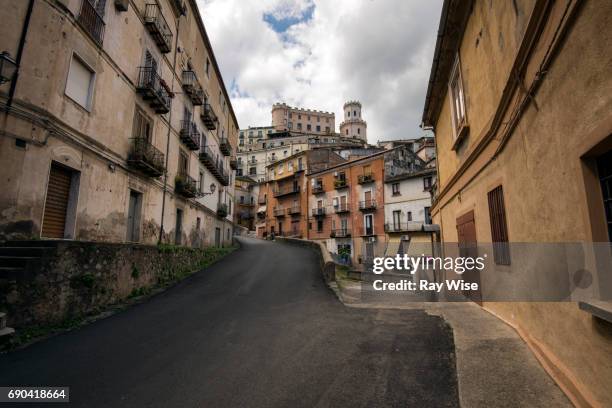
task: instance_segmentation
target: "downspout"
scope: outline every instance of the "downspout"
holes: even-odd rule
[[[15,63],[16,61],[16,70],[12,79],[10,87],[7,101],[5,109],[7,114],[10,110],[16,89],[16,86],[19,74],[21,62],[22,57],[30,22],[34,4],[34,0],[30,0],[28,4],[28,8],[26,14],[19,43]]]
[[[172,106],[169,111],[167,138],[165,167],[163,187],[162,207],[160,229],[158,240],[158,244],[161,244],[164,231],[164,222],[165,208],[168,170],[169,156],[169,150],[172,121]],[[178,42],[180,23],[180,15],[177,20],[176,35],[173,59],[172,72],[171,92],[174,94],[174,85],[176,73],[176,65],[178,46]]]

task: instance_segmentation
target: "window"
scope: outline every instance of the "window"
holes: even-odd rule
[[[373,224],[373,216],[372,214],[368,214],[364,216],[364,235],[374,235]]]
[[[411,211],[407,211],[407,221],[411,221],[413,220],[412,217],[412,213]]]
[[[317,218],[317,232],[322,232],[323,230],[323,219],[319,218],[318,220]]]
[[[430,211],[430,207],[424,207],[425,224],[431,224],[431,218]]]
[[[292,118],[292,114],[293,113],[289,112],[289,118]]]
[[[254,175],[258,174],[256,172],[256,167],[250,167],[249,170],[249,175]]]
[[[354,109],[353,114],[353,116],[356,117],[357,115],[356,111]]]
[[[330,133],[330,127],[326,127],[325,130],[326,128],[326,133]]]
[[[133,137],[146,140],[150,144],[152,140],[152,122],[140,108],[136,106],[133,128]]]
[[[259,137],[263,136],[263,134],[261,130],[258,130],[258,136],[261,136]]]
[[[497,265],[510,265],[510,251],[508,239],[508,235],[502,186],[501,185],[488,192],[488,201],[491,229],[493,248],[494,260]]]
[[[241,195],[240,198],[240,204],[244,204],[244,196]]]
[[[401,210],[396,210],[394,211],[393,212],[393,224],[394,230],[399,230],[400,228]]]
[[[297,126],[297,128],[298,130],[302,130],[302,123],[298,123]]]
[[[298,114],[298,119],[301,119],[301,114]]]
[[[400,195],[400,183],[393,183],[392,186],[392,195],[396,196],[399,195]]]
[[[91,106],[93,92],[95,72],[88,67],[76,54],[73,54],[70,64],[66,86],[65,93],[68,97],[89,111]]]
[[[307,124],[307,131],[311,131],[311,124]]]
[[[357,128],[357,133],[360,134],[360,128]]]
[[[350,111],[347,112],[347,117],[350,117]]]
[[[199,191],[202,192],[204,191],[204,173],[201,169],[199,172],[199,178],[198,183],[199,187]]]
[[[458,140],[462,138],[467,130],[467,121],[465,103],[465,98],[462,80],[459,55],[457,55],[453,69],[450,76],[449,87],[452,105],[451,112],[455,138]]]
[[[210,61],[208,57],[206,60],[206,66],[205,70],[207,78],[208,77],[210,77],[209,73],[210,71]]]
[[[181,150],[180,149],[179,156],[179,162],[178,173],[183,175],[187,175],[188,173],[188,157],[186,153]]]
[[[347,128],[345,133],[346,133],[347,136],[348,134],[348,130]]]
[[[321,131],[321,126],[319,125],[316,126],[316,131],[319,132]]]
[[[423,185],[424,191],[428,191],[431,189],[432,183],[432,177],[430,176],[428,176],[423,178]]]
[[[316,121],[319,122],[320,122],[320,116],[316,116]]]
[[[292,122],[289,122],[288,124],[288,128],[291,129],[293,128],[293,126]]]

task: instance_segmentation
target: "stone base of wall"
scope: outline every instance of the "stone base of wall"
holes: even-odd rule
[[[166,286],[202,269],[232,251],[234,247],[198,249],[163,245],[159,246],[73,241],[27,241],[26,248],[45,249],[38,258],[30,260],[22,270],[15,270],[11,276],[0,276],[0,311],[7,311],[9,325],[17,329],[29,327],[54,325],[72,319],[100,312],[110,305],[120,303],[129,298],[146,294],[154,289]]]

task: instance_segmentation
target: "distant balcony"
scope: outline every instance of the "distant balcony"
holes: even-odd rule
[[[349,229],[335,229],[330,232],[330,237],[333,238],[344,238],[351,237],[351,230]]]
[[[171,0],[170,2],[174,10],[179,16],[184,15],[186,15],[186,6],[183,0]]]
[[[179,194],[187,198],[193,198],[199,196],[199,190],[195,179],[186,174],[178,174],[175,179],[175,191]]]
[[[334,188],[337,189],[347,188],[348,187],[348,183],[347,179],[336,179],[334,182]]]
[[[227,171],[223,167],[223,159],[218,155],[212,152],[209,146],[203,146],[200,150],[199,157],[201,163],[205,165],[205,166],[222,185],[227,186],[229,185],[229,176]]]
[[[335,213],[345,213],[350,212],[350,208],[348,203],[341,203],[334,207]]]
[[[102,46],[105,30],[105,24],[101,15],[97,11],[92,3],[88,0],[82,0],[80,12],[77,20],[79,24],[90,36],[98,45]]]
[[[258,162],[258,160],[253,158],[252,159],[248,159],[247,162],[250,165],[256,165]]]
[[[318,185],[316,185],[312,187],[312,193],[315,194],[319,194],[324,192],[324,189],[322,184]]]
[[[194,151],[200,149],[200,134],[195,123],[189,120],[183,120],[181,122],[180,139],[189,149]]]
[[[358,178],[358,182],[359,184],[363,184],[370,183],[374,181],[374,177],[373,173],[369,173],[367,174],[359,175]]]
[[[191,100],[193,105],[202,105],[204,102],[204,92],[202,88],[194,71],[188,70],[182,72],[182,86],[185,93]]]
[[[145,9],[144,23],[150,34],[162,53],[169,53],[172,48],[172,41],[173,35],[164,17],[161,12],[159,5],[155,3],[146,4]]]
[[[216,130],[216,124],[218,120],[216,115],[212,107],[209,103],[205,103],[202,107],[201,115],[201,119],[208,130]]]
[[[408,221],[406,222],[390,223],[386,223],[384,227],[385,232],[398,232],[396,233],[405,232],[423,231],[424,222],[414,221]]]
[[[149,176],[154,177],[159,177],[164,173],[165,167],[165,157],[163,153],[152,145],[147,139],[141,138],[134,138],[133,143],[132,150],[128,157],[128,164],[133,167],[138,169]]]
[[[287,186],[289,187],[279,188],[273,191],[274,198],[275,197],[279,197],[293,194],[297,194],[300,193],[300,187],[298,186]]]
[[[292,206],[287,209],[287,214],[290,215],[296,215],[301,213],[301,209],[300,206]]]
[[[376,209],[376,201],[374,200],[366,200],[364,201],[360,201],[359,203],[359,207],[360,211],[372,211]]]
[[[238,162],[236,158],[231,158],[229,162],[230,166],[230,167],[232,170],[236,170],[238,167]]]
[[[229,212],[228,209],[228,205],[223,203],[219,203],[217,207],[217,216],[221,218],[223,218],[227,217]]]
[[[277,158],[275,157],[269,157],[268,160],[268,162],[273,163],[277,161]]]
[[[275,217],[284,217],[286,213],[285,209],[281,207],[277,207],[273,209],[273,213]]]
[[[222,154],[226,156],[230,156],[232,153],[232,148],[227,137],[221,137],[219,141],[219,148]]]
[[[237,160],[236,163],[236,167],[238,168],[242,168],[244,166],[244,162],[241,160]]]
[[[137,90],[155,111],[156,113],[163,114],[170,112],[171,99],[167,90],[161,78],[154,68],[149,66],[144,66],[139,68],[139,74]]]
[[[326,214],[326,209],[323,207],[319,208],[313,208],[312,211],[312,216],[317,217],[325,216]]]

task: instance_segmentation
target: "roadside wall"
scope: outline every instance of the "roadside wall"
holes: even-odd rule
[[[320,255],[321,261],[321,268],[325,281],[328,283],[335,280],[335,271],[336,265],[323,242],[314,241],[294,238],[276,237],[275,239],[280,242],[284,242],[307,247],[314,249]]]

